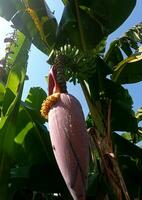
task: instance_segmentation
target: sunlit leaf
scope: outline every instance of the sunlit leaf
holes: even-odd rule
[[[141,61],[139,60],[142,60],[142,46],[140,46],[137,50],[137,51],[134,58],[133,59],[129,61],[129,63]]]
[[[140,47],[139,47],[141,43],[142,40],[141,35],[141,29],[142,25],[141,23],[137,25],[128,30],[122,37],[115,40],[111,43],[109,48],[105,55],[104,59],[112,68],[119,63],[128,56],[128,57],[137,52],[141,52]],[[140,60],[141,58],[141,54],[137,54],[136,57],[136,59],[133,58],[131,61],[131,62]],[[137,33],[137,38],[136,36]]]
[[[17,33],[18,41],[16,46],[13,45],[13,53],[9,61],[8,62],[10,61],[12,66],[10,73],[9,71],[8,79],[6,85],[6,89],[5,98],[2,111],[5,116],[6,112],[14,99],[16,98],[18,99],[21,95],[22,90],[23,88],[23,84],[25,80],[27,64],[28,54],[29,49],[31,44],[29,41],[22,33],[18,32]]]
[[[14,147],[14,138],[16,134],[16,121],[18,109],[19,104],[20,104],[23,86],[25,78],[26,72],[27,63],[28,55],[28,51],[30,47],[30,43],[29,40],[25,39],[24,35],[19,32],[16,34],[18,34],[19,42],[17,39],[17,43],[18,47],[13,46],[13,51],[15,54],[11,60],[12,67],[9,73],[8,79],[5,88],[6,88],[3,100],[2,107],[2,116],[0,121],[0,125],[1,129],[0,130],[1,137],[0,144],[1,142],[0,148],[0,152],[3,151],[11,155],[13,155]],[[19,63],[19,59],[20,61],[22,63]]]
[[[141,48],[139,48],[137,52],[134,54],[133,54],[119,63],[119,64],[114,67],[114,71],[112,75],[112,80],[116,82],[118,82],[122,84],[129,83],[134,83],[138,82],[142,80],[142,72],[141,68],[142,60],[142,55]]]
[[[32,127],[33,129],[33,125],[32,122],[29,122],[25,127],[15,138],[15,142],[18,144],[23,144],[24,139],[27,133],[28,132],[29,132]]]
[[[8,185],[8,181],[9,175],[14,153],[14,138],[16,134],[16,122],[18,109],[21,99],[22,91],[25,78],[26,74],[27,61],[28,57],[28,53],[30,46],[31,42],[30,44],[29,40],[25,39],[24,35],[19,32],[18,31],[18,36],[24,39],[20,40],[19,45],[19,50],[17,55],[15,50],[15,53],[16,55],[12,63],[13,65],[9,73],[8,79],[5,87],[6,89],[5,94],[3,99],[1,116],[0,123],[0,134],[1,138],[0,143],[0,155],[2,155],[0,158],[0,194],[1,198],[6,199],[7,199],[8,191],[7,193]],[[13,53],[15,49],[13,46]]]

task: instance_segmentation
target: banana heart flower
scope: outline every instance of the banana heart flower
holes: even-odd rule
[[[46,100],[42,103],[41,113],[46,119],[48,118],[50,136],[53,149],[56,160],[59,168],[67,186],[74,200],[86,200],[86,190],[88,169],[89,157],[89,145],[86,126],[84,117],[83,112],[81,106],[79,102],[75,97],[70,94],[66,92],[62,93],[62,89],[59,84],[57,80],[57,70],[55,66],[53,66],[50,71],[49,76],[49,95]]]

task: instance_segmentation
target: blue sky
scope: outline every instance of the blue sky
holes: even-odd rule
[[[29,77],[29,81],[26,81],[25,84],[24,88],[23,99],[25,98],[31,86],[32,87],[42,87],[47,93],[47,84],[45,80],[45,77],[48,73],[50,67],[47,63],[48,57],[41,52],[33,46],[32,46],[31,50],[29,54],[28,70],[27,73]],[[120,28],[110,35],[108,39],[108,44],[113,40],[117,38],[122,36],[124,32],[125,32],[130,28],[136,24],[140,22],[142,22],[142,0],[137,0],[137,3],[135,8],[132,13],[129,17],[123,24]],[[139,84],[132,84],[128,86],[124,86],[127,87],[134,100],[134,109],[137,110],[141,105],[142,107],[142,83],[137,83]],[[75,86],[72,84],[68,84],[68,92],[72,94],[78,98],[82,105],[85,116],[88,112],[88,108],[85,101],[83,94],[79,85]],[[0,18],[0,27],[2,27],[0,30],[0,57],[1,59],[4,55],[4,45],[3,40],[5,37],[7,33],[11,32],[9,23],[8,23],[4,20]],[[55,11],[55,15],[58,21],[60,20],[63,8],[63,5],[60,0],[46,0],[49,6],[52,11]]]

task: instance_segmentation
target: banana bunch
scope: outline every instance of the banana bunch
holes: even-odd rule
[[[56,62],[60,62],[64,68],[66,80],[69,80],[70,82],[74,82],[74,84],[78,81],[79,83],[79,80],[86,80],[92,76],[93,76],[96,71],[96,63],[95,65],[96,57],[92,52],[83,52],[81,51],[75,46],[72,47],[70,44],[67,44],[54,51],[54,55]]]

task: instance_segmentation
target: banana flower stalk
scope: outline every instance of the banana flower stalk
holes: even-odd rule
[[[66,89],[62,90],[61,86],[57,80],[57,74],[58,76],[57,70],[55,66],[53,66],[50,71],[49,76],[49,95],[46,100],[42,103],[41,113],[46,119],[48,118],[50,136],[53,149],[56,160],[59,168],[67,186],[74,200],[86,200],[86,192],[87,176],[89,157],[89,145],[86,126],[84,117],[81,106],[78,100],[72,95],[67,93]]]

